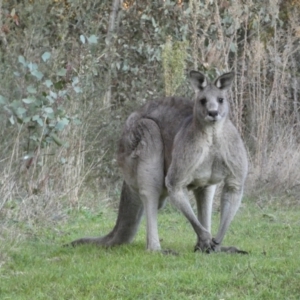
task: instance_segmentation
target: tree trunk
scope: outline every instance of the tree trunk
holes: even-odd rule
[[[113,57],[112,53],[111,48],[113,44],[113,36],[115,29],[116,25],[117,15],[119,11],[122,0],[113,0],[112,7],[109,20],[109,24],[106,39],[106,56],[109,63],[110,64],[111,64]],[[111,83],[111,70],[109,69],[107,76],[106,82],[107,88],[104,98],[104,106],[106,107],[110,107],[111,105],[111,88],[112,90]]]

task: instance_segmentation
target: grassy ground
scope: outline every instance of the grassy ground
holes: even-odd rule
[[[134,244],[110,249],[100,249],[93,246],[83,246],[76,248],[64,248],[60,246],[66,242],[86,234],[90,235],[107,232],[113,225],[115,220],[115,213],[111,211],[100,213],[96,215],[86,211],[81,211],[69,217],[68,222],[49,228],[44,227],[27,229],[27,238],[15,240],[8,236],[0,242],[0,299],[219,299],[300,299],[300,266],[299,262],[300,248],[300,231],[299,208],[294,206],[279,208],[282,203],[258,205],[246,200],[238,213],[224,242],[225,245],[235,245],[251,253],[247,255],[236,255],[220,253],[207,255],[193,252],[195,237],[190,226],[178,212],[169,207],[160,213],[159,218],[160,237],[164,248],[179,251],[179,256],[166,256],[159,253],[149,253],[145,251],[145,224],[143,223]],[[217,226],[218,214],[214,213],[215,228]]]

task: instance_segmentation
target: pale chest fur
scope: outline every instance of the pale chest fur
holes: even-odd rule
[[[228,170],[222,157],[218,152],[213,153],[207,153],[206,157],[197,164],[196,164],[192,174],[191,175],[190,181],[187,185],[189,189],[211,185],[217,184],[221,182],[225,178],[228,173]]]
[[[224,155],[224,141],[222,148],[220,142],[212,135],[208,135],[210,136],[206,136],[205,140],[202,139],[196,143],[202,146],[199,147],[198,155],[196,155],[194,160],[191,161],[191,165],[192,173],[191,171],[187,184],[187,188],[191,189],[199,187],[203,187],[220,183],[230,172],[225,162]]]

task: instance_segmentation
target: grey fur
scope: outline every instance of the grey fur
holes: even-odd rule
[[[168,195],[170,200],[183,214],[190,222],[197,236],[197,243],[194,249],[206,252],[217,251],[223,251],[233,253],[247,253],[234,247],[220,247],[226,232],[240,204],[248,166],[246,152],[242,141],[236,129],[228,118],[229,106],[226,94],[232,83],[234,77],[233,73],[227,73],[217,78],[214,82],[210,82],[204,74],[196,71],[190,71],[190,80],[195,92],[195,100],[172,97],[146,103],[143,107],[131,114],[127,120],[119,143],[118,156],[118,163],[123,173],[124,179],[117,222],[113,230],[104,237],[92,238],[85,238],[73,241],[72,246],[84,243],[92,243],[103,246],[112,246],[131,242],[136,233],[144,210],[146,215],[147,227],[147,249],[152,251],[161,250],[158,232],[157,219],[158,209],[164,205],[165,199]],[[215,238],[211,237],[211,220],[212,204],[216,185],[224,180],[224,186],[221,198],[221,215],[219,229]],[[187,197],[187,190],[193,190],[197,204],[198,218],[194,213]]]

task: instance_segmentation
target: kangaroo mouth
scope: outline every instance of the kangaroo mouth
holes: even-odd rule
[[[219,121],[220,119],[221,121],[221,117],[219,114],[218,116],[212,117],[213,116],[208,116],[205,118],[207,122],[215,123]]]

